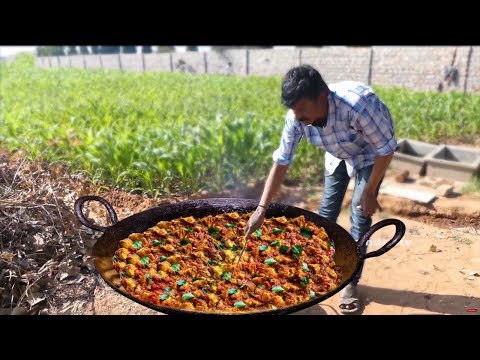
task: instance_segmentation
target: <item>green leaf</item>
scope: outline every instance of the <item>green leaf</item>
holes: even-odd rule
[[[285,231],[285,230],[281,228],[275,228],[277,227],[273,228],[273,234],[278,234]]]
[[[224,272],[222,275],[222,279],[226,280],[227,281],[231,280],[231,276],[232,276],[231,272]]]
[[[242,301],[237,301],[239,302],[235,302],[234,305],[237,308],[242,308],[246,306],[246,304]]]
[[[140,260],[140,261],[144,266],[148,266],[150,261],[149,257],[147,256],[143,256]]]
[[[119,261],[119,259],[116,255],[113,257],[113,261],[114,263]]]
[[[177,279],[176,283],[178,286],[182,286],[186,284],[186,280],[182,279],[178,280]]]
[[[313,234],[313,230],[310,229],[306,227],[302,227],[301,230],[301,235],[306,238],[311,238]]]
[[[124,271],[120,273],[120,278],[124,278],[128,276],[126,274]]]
[[[219,229],[216,229],[218,228],[212,226],[212,227],[209,228],[209,233],[212,237],[217,238],[221,235],[219,231]]]
[[[153,240],[153,245],[156,246],[161,245],[166,243],[166,241],[162,240]]]
[[[307,287],[309,279],[311,278],[307,276],[308,277],[302,277],[300,280],[301,284],[303,287]]]
[[[172,270],[176,271],[174,272],[179,272],[181,268],[181,265],[177,263],[173,263],[171,266]]]
[[[190,242],[188,239],[184,238],[180,241],[180,246],[183,246],[189,244]]]
[[[194,229],[189,228],[184,228],[184,232],[187,234],[194,231],[192,230]]]
[[[263,289],[264,287],[265,289],[265,285],[263,284],[259,284],[255,287]]]
[[[275,247],[279,246],[280,245],[279,241],[276,240],[272,242],[271,241],[270,246]]]
[[[137,250],[141,248],[142,248],[142,242],[141,240],[137,240],[135,241],[134,241],[132,245],[133,245],[133,247],[137,249]]]
[[[296,245],[292,248],[292,252],[295,258],[299,259],[302,251],[303,251],[303,247],[300,245]]]
[[[166,286],[165,291],[169,292],[173,289],[171,287],[167,287]]]
[[[218,246],[219,249],[222,250],[228,249],[228,247],[222,242],[220,242]]]
[[[286,254],[288,250],[288,246],[287,246],[284,244],[282,244],[279,249],[279,252],[282,254]]]
[[[259,246],[259,250],[262,252],[267,250],[268,249],[268,245],[261,245],[263,246]]]
[[[272,289],[272,291],[276,293],[283,292],[284,290],[284,288],[280,286],[274,286]]]
[[[303,270],[307,272],[310,272],[310,268],[309,270],[307,263],[303,262],[302,267]]]
[[[316,293],[312,290],[310,290],[310,298],[315,298],[316,297]]]
[[[228,290],[229,295],[233,295],[233,294],[237,293],[238,290],[236,288],[232,288]]]
[[[168,299],[169,297],[169,295],[167,294],[163,294],[161,295],[160,296],[160,300],[163,300],[161,301]]]
[[[237,224],[227,223],[224,225],[231,228],[236,228],[237,226]]]
[[[262,235],[262,229],[258,228],[260,229],[255,230],[253,233],[253,235],[258,236],[256,237],[260,239]]]
[[[151,276],[148,272],[146,275],[145,273],[145,277],[147,280],[151,279]]]
[[[238,250],[238,246],[236,244],[232,247],[232,251],[237,251]]]
[[[196,297],[191,293],[189,292],[190,293],[186,293],[182,295],[182,299],[185,300],[189,300]]]
[[[160,259],[161,262],[165,261],[169,258],[166,256],[161,256]]]
[[[247,287],[243,284],[239,286],[239,289],[243,289]]]
[[[264,263],[268,265],[271,265],[276,263],[276,260],[273,258],[269,258],[265,260]]]

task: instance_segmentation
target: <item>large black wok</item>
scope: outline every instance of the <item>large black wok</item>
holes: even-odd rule
[[[144,302],[130,295],[121,285],[119,275],[113,266],[112,258],[118,247],[119,241],[127,237],[132,233],[140,233],[155,225],[160,221],[167,221],[182,217],[191,216],[198,217],[236,211],[240,213],[252,212],[256,207],[258,202],[248,199],[220,198],[186,201],[158,206],[131,216],[119,221],[113,208],[104,198],[97,196],[85,196],[76,200],[74,208],[76,215],[82,224],[92,229],[105,232],[94,245],[93,252],[96,268],[108,284],[118,292],[134,301],[152,309],[169,314],[187,314],[224,315],[223,313],[212,313],[192,311],[158,306]],[[298,311],[314,305],[332,296],[346,286],[358,271],[365,259],[382,255],[395,246],[401,239],[405,232],[405,225],[399,219],[385,219],[373,225],[357,243],[346,230],[337,224],[315,213],[300,208],[279,203],[271,203],[265,217],[273,217],[284,216],[291,218],[301,215],[319,226],[323,226],[335,246],[334,262],[341,267],[343,275],[342,283],[335,289],[323,295],[297,305],[271,310],[230,314],[225,315],[276,314],[286,314]],[[384,246],[377,250],[362,256],[358,248],[367,242],[373,233],[379,229],[389,225],[395,225],[396,229],[395,234]],[[92,200],[98,201],[105,206],[110,216],[113,226],[105,227],[91,223],[83,214],[84,203]]]

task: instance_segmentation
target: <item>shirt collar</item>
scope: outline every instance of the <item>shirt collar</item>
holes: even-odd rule
[[[336,113],[337,105],[335,101],[334,94],[336,94],[332,91],[329,91],[327,98],[328,104],[328,109],[327,122],[326,126],[330,126],[329,127],[333,126],[336,121]]]

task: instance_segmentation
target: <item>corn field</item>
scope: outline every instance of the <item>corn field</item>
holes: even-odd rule
[[[83,172],[93,181],[101,181],[128,191],[138,190],[152,196],[241,187],[254,180],[265,180],[272,163],[272,154],[279,144],[286,110],[280,102],[281,77],[236,77],[214,74],[199,75],[186,73],[141,73],[98,70],[68,69],[41,69],[33,67],[33,57],[25,55],[10,64],[0,64],[0,146],[13,151],[22,149],[27,151],[30,157],[40,157],[51,163],[60,163],[68,166],[71,172]],[[404,137],[437,143],[453,138],[464,139],[478,138],[480,131],[480,95],[457,93],[429,93],[374,87],[390,109],[395,122],[397,139]],[[323,176],[323,153],[302,140],[288,177],[289,182],[305,184],[321,183]]]

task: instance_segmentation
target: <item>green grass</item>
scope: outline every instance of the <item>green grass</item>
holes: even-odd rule
[[[446,143],[454,139],[468,143],[477,138],[480,133],[480,94],[466,94],[454,91],[443,93],[428,91],[414,91],[401,88],[387,88],[376,86],[375,91],[389,107],[395,123],[396,135],[400,138],[409,138],[435,144]]]
[[[93,181],[101,181],[128,191],[138,189],[153,196],[182,192],[194,192],[200,190],[219,190],[230,187],[244,186],[252,180],[265,180],[272,163],[272,154],[279,144],[286,110],[280,103],[280,89],[281,77],[236,77],[214,74],[200,75],[184,73],[142,73],[96,70],[70,69],[41,69],[33,66],[33,58],[27,55],[18,57],[14,64],[0,64],[0,145],[12,151],[24,149],[33,157],[41,156],[48,161],[65,163],[72,172],[84,171]],[[402,89],[375,88],[390,107],[398,136],[436,142],[451,138],[478,138],[480,118],[476,109],[480,109],[480,96],[455,93],[441,94],[409,91]],[[321,183],[323,176],[323,153],[302,140],[287,180],[307,186]]]
[[[480,172],[476,172],[472,177],[468,183],[459,191],[464,194],[469,194],[471,193],[476,194],[480,194]]]

